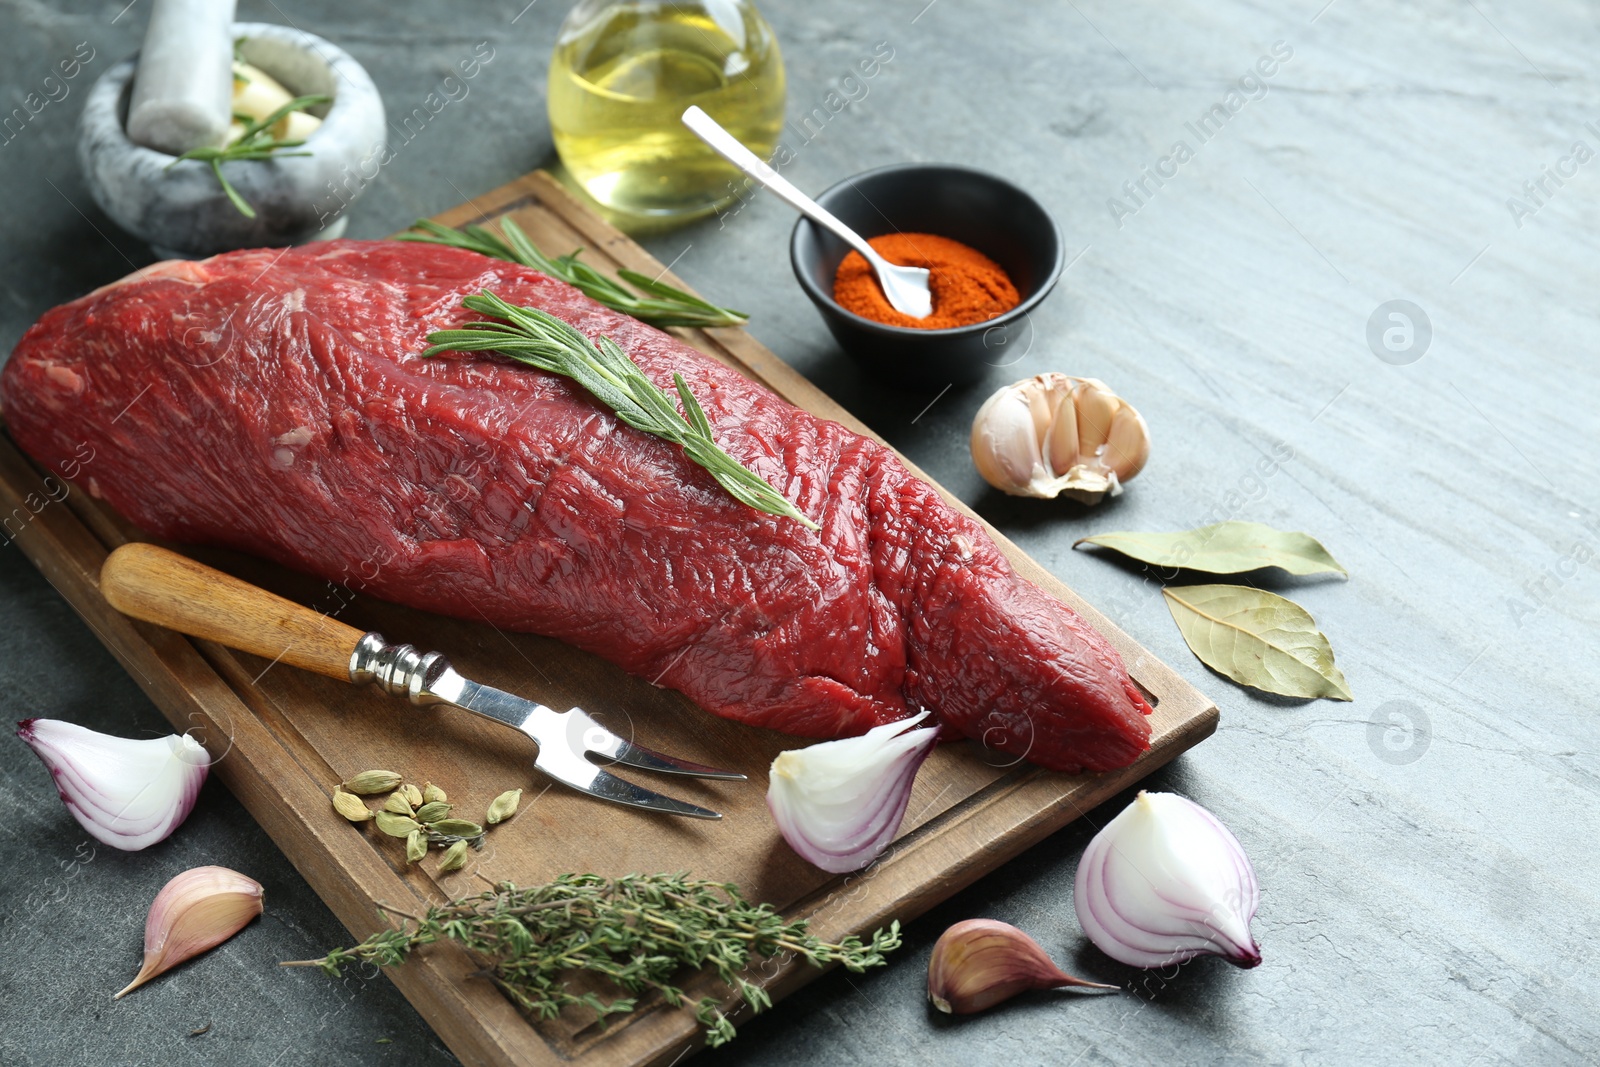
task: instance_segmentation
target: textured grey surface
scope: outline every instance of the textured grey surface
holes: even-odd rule
[[[1253,855],[1264,893],[1257,930],[1266,963],[1248,974],[1206,959],[1158,976],[1115,967],[1084,942],[1071,911],[1070,878],[1091,828],[1075,824],[914,924],[893,967],[869,976],[830,975],[754,1023],[713,1063],[1586,1062],[1600,1058],[1597,727],[1596,386],[1583,351],[1595,343],[1600,163],[1563,163],[1577,140],[1600,149],[1594,66],[1600,19],[1590,4],[1430,0],[1424,3],[990,4],[767,4],[789,64],[791,117],[807,114],[881,40],[895,58],[808,142],[791,127],[789,178],[814,191],[853,171],[900,160],[948,160],[990,167],[1030,188],[1060,220],[1075,261],[1035,319],[1032,347],[990,384],[1048,369],[1101,376],[1140,407],[1156,435],[1152,464],[1125,496],[1094,511],[996,497],[972,473],[964,438],[984,388],[934,397],[868,387],[843,360],[788,273],[786,209],[759,196],[730,217],[647,240],[660,259],[717,300],[755,311],[754,334],[839,398],[1210,694],[1225,712],[1220,732],[1150,784],[1184,792],[1220,815]],[[82,836],[21,744],[1,744],[0,1063],[447,1063],[452,1059],[385,979],[339,983],[273,966],[340,940],[340,927],[238,805],[215,783],[178,836],[145,854],[74,856]],[[543,65],[564,4],[435,5],[365,1],[332,6],[243,3],[240,18],[294,22],[344,46],[375,76],[392,116],[410,112],[478,41],[492,41],[496,59],[382,170],[354,212],[352,234],[374,237],[547,161]],[[1282,581],[1328,632],[1358,700],[1352,704],[1275,701],[1233,689],[1188,655],[1147,575],[1070,549],[1074,538],[1099,529],[1178,529],[1228,516],[1315,532],[1351,570],[1350,582]],[[98,58],[0,150],[3,249],[0,348],[8,349],[36,314],[147,261],[141,247],[93,209],[73,162],[73,122],[88,79],[137,45],[138,6],[0,0],[5,109],[19,105],[78,41],[92,41]],[[0,698],[8,715],[52,714],[132,736],[165,732],[161,717],[12,544],[0,547]],[[933,1017],[920,994],[930,942],[947,923],[978,914],[1013,921],[1035,934],[1069,970],[1131,987],[1117,998],[1037,997],[968,1021]],[[267,883],[267,918],[220,950],[113,1006],[108,997],[135,971],[144,906],[170,874],[201,861],[238,867]],[[1433,324],[1429,349],[1406,366],[1380,361],[1365,340],[1370,315],[1392,298],[1415,301]],[[1279,41],[1294,50],[1207,141],[1187,130]],[[1193,155],[1139,204],[1121,190],[1183,140]],[[1533,199],[1522,188],[1549,167],[1569,174]],[[1281,445],[1293,454],[1264,477],[1255,465]],[[1408,706],[1412,730],[1384,726]]]

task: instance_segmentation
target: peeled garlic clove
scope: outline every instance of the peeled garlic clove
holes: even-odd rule
[[[116,1000],[167,970],[226,941],[262,912],[263,892],[261,884],[237,872],[216,865],[190,869],[169,880],[151,904],[145,928],[143,965],[133,981],[114,996]]]
[[[928,994],[936,1008],[950,1014],[977,1013],[1025,991],[1067,986],[1109,990],[1117,987],[1077,979],[1061,971],[1038,943],[1018,928],[996,920],[977,919],[960,922],[946,930],[935,945],[929,965]]]
[[[205,749],[188,734],[148,739],[128,739],[99,733],[69,722],[36,718],[19,721],[17,734],[36,754],[51,772],[61,799],[81,826],[103,844],[126,851],[138,851],[165,839],[190,815],[209,770],[210,758]]]
[[[1260,899],[1254,870],[1236,838],[1209,811],[1176,794],[1140,792],[1132,804],[1097,833],[1085,850],[1075,880],[1074,903],[1081,926],[1094,944],[1115,960],[1141,968],[1162,967],[1207,954],[1220,955],[1244,969],[1259,965],[1263,957],[1248,929]]]
[[[1149,429],[1135,410],[1100,381],[1051,372],[1002,388],[985,401],[974,421],[970,442],[975,465],[988,483],[1011,495],[1051,498],[1064,495],[1088,504],[1121,492],[1122,483],[1134,477],[1144,466],[1149,454]]]

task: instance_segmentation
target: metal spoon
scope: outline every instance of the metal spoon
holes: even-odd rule
[[[873,268],[890,305],[903,314],[920,319],[931,315],[931,301],[927,269],[893,264],[884,259],[870,244],[833,215],[799,190],[743,145],[698,106],[691,106],[683,113],[682,121],[717,153],[807,217],[834,233],[862,255]]]

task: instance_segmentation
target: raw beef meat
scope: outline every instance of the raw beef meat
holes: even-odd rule
[[[162,262],[45,315],[21,340],[0,380],[0,399],[11,434],[39,463],[80,481],[146,531],[165,538],[239,548],[409,606],[561,638],[690,697],[714,713],[801,736],[847,737],[928,706],[948,730],[1055,770],[1124,767],[1149,745],[1148,707],[1107,641],[1068,607],[1017,576],[979,525],[954,510],[881,445],[800,409],[667,334],[611,311],[541,273],[460,250],[399,242],[333,241],[289,250],[238,251],[201,262]],[[568,380],[482,354],[421,358],[426,333],[475,318],[460,299],[481,289],[556,314],[592,338],[609,335],[662,387],[679,371],[704,405],[720,444],[822,524],[821,532],[741,506],[675,446],[625,426]]]

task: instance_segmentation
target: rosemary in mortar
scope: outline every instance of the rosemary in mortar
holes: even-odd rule
[[[655,991],[673,1008],[682,1007],[687,997],[674,981],[682,970],[710,971],[754,1012],[772,1005],[764,989],[740,976],[758,959],[791,954],[819,967],[837,963],[854,973],[885,964],[884,954],[900,946],[898,921],[864,941],[854,936],[831,944],[807,934],[805,921],[787,922],[767,904],[750,904],[732,884],[693,880],[681,873],[604,878],[594,874],[567,874],[546,885],[523,888],[504,882],[481,894],[434,907],[420,917],[385,908],[407,920],[352,947],[332,950],[322,959],[290,962],[283,966],[316,966],[335,978],[348,963],[399,965],[417,948],[443,939],[457,942],[487,962],[484,972],[516,1005],[537,1018],[551,1019],[568,1006],[591,1009],[602,1019],[634,1010],[640,996]],[[695,1005],[695,1018],[706,1027],[706,1044],[716,1047],[734,1038],[735,1028],[714,996],[703,996]],[[564,978],[579,970],[600,976],[620,992],[609,1000],[594,992],[571,993]]]
[[[417,219],[411,232],[400,235],[399,239],[459,248],[528,266],[571,285],[599,303],[657,327],[681,326],[698,327],[740,326],[749,320],[746,313],[717,306],[691,294],[629,269],[618,270],[618,276],[646,296],[638,295],[576,258],[582,249],[554,259],[545,256],[510,218],[500,220],[502,235],[479,225],[456,230],[426,219]]]
[[[294,156],[310,156],[310,152],[283,152],[279,150],[301,147],[305,140],[281,140],[269,134],[270,129],[292,112],[331,102],[332,96],[316,94],[295,97],[263,119],[250,121],[238,138],[220,148],[207,146],[190,150],[177,157],[166,169],[184,160],[195,159],[208,162],[223,190],[234,207],[248,218],[255,218],[257,213],[223,174],[221,163],[232,161],[272,159],[275,155]],[[235,116],[241,120],[247,116]]]
[[[708,418],[680,375],[673,375],[683,414],[679,413],[669,394],[649,380],[619,346],[605,337],[596,345],[565,321],[538,309],[513,305],[488,291],[464,298],[464,307],[504,321],[472,321],[459,329],[431,332],[426,357],[445,351],[493,351],[548,372],[569,377],[614,411],[625,424],[681,446],[692,461],[706,469],[736,500],[765,513],[791,518],[814,530],[820,528],[774,487],[720,448],[714,441]]]

